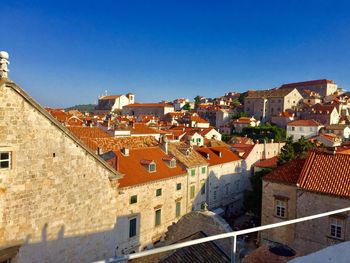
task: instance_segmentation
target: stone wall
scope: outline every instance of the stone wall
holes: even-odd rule
[[[219,216],[209,211],[204,212],[193,212],[189,213],[180,219],[177,224],[170,226],[166,235],[165,240],[163,245],[169,245],[177,242],[200,231],[204,232],[208,236],[216,235],[225,233],[233,231],[228,224]],[[232,244],[230,238],[221,239],[214,242],[229,256],[231,255]]]
[[[325,217],[296,224],[296,228],[295,247],[300,254],[307,254],[340,242],[346,240],[350,240],[350,222],[349,213],[344,213],[345,227],[345,235],[343,240],[340,240],[330,237],[330,224],[329,217]],[[320,194],[298,190],[297,208],[297,216],[298,218],[343,208],[350,207],[350,199]]]
[[[0,248],[8,247],[14,244],[22,244],[15,262],[86,262],[113,256],[118,237],[115,227],[118,213],[117,192],[117,181],[111,183],[110,178],[115,177],[115,173],[109,168],[99,158],[69,136],[64,128],[59,128],[58,124],[37,104],[17,86],[0,80],[0,151],[10,151],[12,155],[12,164],[10,169],[0,169]]]
[[[262,225],[264,225],[276,223],[297,218],[296,217],[296,187],[292,185],[282,184],[264,180],[263,182],[262,209],[261,221]],[[268,230],[260,231],[260,238],[263,243],[271,241],[277,242],[291,246],[293,245],[294,239],[295,225],[290,225],[288,226],[280,227]],[[286,218],[280,218],[276,216],[275,208],[275,204],[276,196],[282,196],[287,198],[287,214]]]

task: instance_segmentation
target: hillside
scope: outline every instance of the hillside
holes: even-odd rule
[[[83,104],[81,105],[76,105],[65,109],[65,111],[73,110],[74,109],[78,110],[82,112],[93,112],[96,105],[94,104]]]

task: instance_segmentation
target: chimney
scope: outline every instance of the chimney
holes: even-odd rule
[[[210,155],[211,154],[207,153],[206,156],[206,157],[209,161],[210,158]]]
[[[9,55],[8,53],[4,51],[0,51],[0,79],[3,78],[8,78],[8,72],[9,72],[8,68],[9,60]]]
[[[125,147],[124,146],[121,150],[122,154],[125,156],[129,156],[129,149]]]

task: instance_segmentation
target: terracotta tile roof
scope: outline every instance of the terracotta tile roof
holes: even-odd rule
[[[314,126],[316,127],[321,126],[323,125],[318,122],[314,120],[296,120],[291,122],[290,122],[286,125],[289,126]]]
[[[81,139],[84,138],[107,138],[112,137],[112,136],[97,127],[87,127],[71,126],[67,126],[68,129],[77,137]]]
[[[152,136],[133,136],[131,137],[122,137],[118,138],[114,137],[106,138],[83,138],[81,139],[87,146],[96,151],[98,147],[99,148],[104,152],[112,150],[118,150],[123,148],[124,147],[130,148],[131,149],[147,147],[156,146],[159,144],[157,140]]]
[[[331,84],[335,84],[335,82],[331,80],[323,79],[319,80],[315,80],[300,82],[284,84],[280,87],[283,88],[287,88],[308,86],[315,85]]]
[[[134,123],[133,126],[129,126],[128,130],[129,129],[131,133],[132,134],[156,134],[163,133],[160,131],[149,127],[145,124],[141,123]]]
[[[178,143],[168,143],[168,151],[177,159],[186,166],[189,167],[197,166],[202,165],[206,165],[208,164],[206,160],[197,152],[185,143],[181,142],[176,142]],[[185,153],[188,152],[188,155]]]
[[[335,195],[345,197],[350,197],[350,155],[346,154],[336,153],[338,154],[332,154],[315,151],[311,151],[309,156],[300,175],[298,182],[299,187],[306,190]]]
[[[158,107],[162,108],[167,107],[173,107],[173,105],[168,103],[133,103],[135,104],[131,104],[124,106],[124,108],[135,107]]]
[[[259,161],[254,164],[255,167],[264,168],[276,167],[277,166],[277,162],[279,158],[278,156],[274,156],[274,157],[268,159],[262,160]]]
[[[279,97],[283,97],[287,95],[295,89],[293,88],[288,89],[286,88],[282,89],[278,89],[274,88],[276,89],[265,90],[261,90],[251,91],[246,98],[264,98]]]
[[[71,115],[67,113],[63,111],[65,110],[57,109],[45,108],[52,116],[60,122],[62,123],[67,121],[72,115]]]
[[[170,168],[167,163],[168,162],[162,159],[168,156],[158,147],[146,147],[148,148],[130,149],[129,152],[129,156],[123,155],[121,151],[114,151],[117,156],[117,162],[116,166],[118,171],[125,175],[124,177],[119,180],[119,187],[126,187],[145,183],[158,180],[165,179],[176,176],[183,175],[187,172],[178,165],[177,163],[175,168]],[[150,160],[156,163],[156,172],[149,172],[148,169],[147,163],[143,164],[145,160]]]
[[[320,104],[318,103],[311,107],[311,110],[315,111],[319,113],[328,113],[326,112],[331,113],[336,107],[336,105],[332,104]]]
[[[242,158],[245,159],[249,156],[250,153],[253,149],[255,145],[255,144],[236,143],[231,145],[233,149],[237,151]]]
[[[303,168],[304,164],[306,160],[304,159],[295,159],[275,168],[273,171],[263,177],[263,181],[264,180],[274,181],[287,184],[296,184],[298,181],[301,172]]]
[[[110,100],[119,98],[119,97],[123,95],[108,95],[106,96],[100,97],[99,100]]]
[[[201,147],[203,148],[198,148],[195,150],[199,153],[209,162],[210,166],[241,160],[241,159],[238,155],[234,153],[227,147]],[[209,155],[209,160],[208,158]]]
[[[343,130],[347,127],[349,127],[349,125],[343,124],[333,124],[331,125],[326,125],[324,128],[328,130]]]

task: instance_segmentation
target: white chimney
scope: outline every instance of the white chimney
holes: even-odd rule
[[[129,156],[129,149],[125,147],[123,149],[122,147],[122,151],[121,149],[123,155],[125,156]]]
[[[8,69],[9,60],[9,55],[8,53],[4,51],[0,51],[0,78],[8,78],[8,74],[9,70]]]

